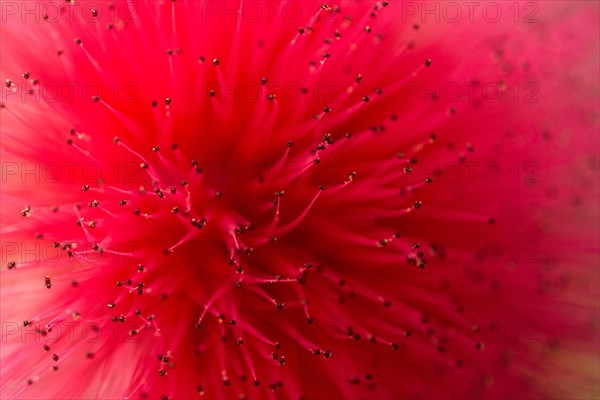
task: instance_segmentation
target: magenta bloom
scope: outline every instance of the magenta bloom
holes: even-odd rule
[[[599,219],[599,5],[594,2],[427,2],[341,1],[329,4],[306,1],[5,1],[0,2],[2,100],[1,104],[1,312],[0,397],[8,399],[170,399],[279,398],[283,399],[598,398]]]

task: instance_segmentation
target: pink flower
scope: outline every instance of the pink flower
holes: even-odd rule
[[[593,2],[334,2],[164,2],[1,2],[2,168],[1,393],[3,398],[170,398],[590,398],[598,395],[598,9]]]

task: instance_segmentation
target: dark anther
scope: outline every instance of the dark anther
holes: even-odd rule
[[[430,67],[432,62],[431,59],[426,59],[425,64],[426,67]]]
[[[393,350],[398,350],[399,347],[397,343],[391,343],[391,346]]]

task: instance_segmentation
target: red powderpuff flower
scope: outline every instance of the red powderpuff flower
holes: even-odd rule
[[[507,3],[307,2],[20,2],[2,1],[2,9],[2,285],[1,393],[3,398],[165,398],[174,399],[217,398],[584,398],[598,395],[598,115],[598,3]]]

